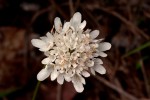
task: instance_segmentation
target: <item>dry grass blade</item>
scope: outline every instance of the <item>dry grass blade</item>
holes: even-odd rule
[[[33,16],[31,20],[31,26],[35,20],[41,15],[51,10],[52,7],[48,7],[46,8],[45,8],[41,10],[36,12]]]
[[[132,33],[136,35],[139,35],[140,33],[141,36],[148,40],[149,38],[149,36],[137,27],[129,21],[116,12],[115,11],[111,11],[104,8],[99,8],[100,10],[107,13],[112,15],[116,17],[124,23],[127,27],[128,28],[129,28]],[[139,33],[139,34],[138,34],[138,33]]]
[[[96,79],[105,85],[119,93],[121,94],[119,95],[122,95],[126,97],[130,100],[139,100],[139,99],[128,93],[116,86],[112,84],[111,83],[104,79],[99,76],[95,76]]]
[[[143,60],[140,60],[140,63],[143,75],[146,89],[148,97],[150,98],[150,88],[148,80],[144,66]]]

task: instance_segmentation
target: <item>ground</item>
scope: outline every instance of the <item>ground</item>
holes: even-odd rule
[[[104,42],[105,41],[112,43],[112,48],[107,52],[108,56],[107,58],[102,58],[105,67],[108,72],[104,75],[99,75],[93,76],[86,78],[86,82],[85,89],[83,93],[77,93],[71,83],[66,82],[60,87],[56,81],[50,81],[50,78],[40,83],[36,97],[36,100],[55,100],[59,97],[63,100],[150,100],[150,51],[150,4],[149,0],[81,0],[65,0],[61,1],[57,0],[33,0],[32,2],[28,0],[1,0],[0,3],[0,96],[1,100],[31,100],[37,83],[36,75],[40,70],[43,66],[40,61],[44,58],[44,55],[31,45],[30,39],[45,35],[47,31],[50,31],[53,26],[53,22],[55,17],[59,17],[63,20],[69,20],[72,15],[77,11],[81,13],[83,17],[87,22],[86,28],[89,28],[93,30],[96,29],[100,30],[100,34],[98,38],[105,38]]]

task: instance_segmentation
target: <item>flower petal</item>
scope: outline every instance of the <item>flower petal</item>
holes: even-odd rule
[[[78,83],[76,82],[73,84],[76,91],[80,93],[83,92],[84,88],[82,83]]]
[[[32,39],[31,41],[32,45],[38,48],[39,48],[43,47],[46,43],[43,41],[39,39]]]
[[[72,78],[72,82],[76,91],[80,93],[84,90],[84,88],[80,78],[78,75],[76,75]]]
[[[97,65],[93,67],[95,71],[101,74],[105,74],[106,73],[106,69],[101,65]]]
[[[99,55],[99,53],[97,52],[95,53],[93,53],[93,57],[98,57]]]
[[[43,69],[37,74],[37,79],[40,81],[42,81],[45,80],[48,76],[49,78],[50,72],[51,71],[45,68]]]
[[[107,42],[102,42],[101,44],[100,42],[98,49],[101,51],[105,51],[110,49],[111,48],[111,44]]]
[[[49,41],[53,41],[53,35],[49,32],[47,32],[46,36],[48,37]]]
[[[70,22],[71,22],[71,25],[74,26],[75,30],[78,26],[79,28],[79,26],[81,23],[81,14],[82,13],[76,12],[73,16]]]
[[[51,74],[51,79],[52,81],[56,79],[57,78],[59,74],[57,70],[54,70]]]
[[[50,62],[50,58],[48,57],[42,60],[42,64],[49,64]]]
[[[88,72],[84,70],[83,72],[82,70],[82,75],[85,77],[89,77],[90,75]]]
[[[94,61],[92,60],[87,60],[85,64],[86,64],[86,66],[90,67],[94,66]]]
[[[49,56],[51,62],[53,62],[56,58],[56,56],[52,55]]]
[[[56,17],[54,20],[54,26],[56,30],[56,31],[60,32],[62,29],[62,25],[61,21],[59,17]]]
[[[91,32],[90,35],[92,39],[95,39],[99,34],[99,30],[95,30]]]
[[[57,82],[60,84],[63,84],[64,82],[64,78],[63,74],[59,74],[57,78]]]
[[[84,29],[86,25],[86,21],[84,20],[80,25],[79,27],[82,31]]]
[[[95,60],[94,58],[94,63],[97,64],[103,64],[103,61],[101,59],[97,58]]]
[[[85,84],[86,84],[85,80],[80,74],[79,77],[82,83]]]
[[[48,42],[49,41],[47,37],[46,36],[43,36],[39,38],[44,42]]]
[[[67,82],[70,82],[71,80],[70,76],[66,74],[65,73],[64,77]]]
[[[69,29],[70,25],[70,22],[66,22],[63,27],[63,30],[61,31],[65,32]]]
[[[51,47],[49,44],[46,44],[42,46],[39,50],[41,51],[45,51],[45,52],[49,50]]]
[[[75,73],[75,69],[71,69],[67,71],[68,74],[71,78]]]
[[[40,48],[39,51],[43,51],[44,52],[50,50],[48,48],[44,47],[45,48]]]
[[[91,73],[94,75],[95,75],[95,70],[92,68],[90,68]]]
[[[99,52],[99,56],[103,57],[107,57],[107,54],[103,52]]]

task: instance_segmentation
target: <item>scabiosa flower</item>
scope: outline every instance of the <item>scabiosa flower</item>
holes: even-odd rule
[[[36,47],[46,55],[46,58],[42,60],[42,64],[46,66],[38,73],[37,78],[40,82],[44,80],[50,76],[50,77],[52,81],[56,79],[59,84],[63,84],[65,79],[68,82],[72,82],[77,92],[82,92],[84,89],[83,84],[85,84],[86,83],[84,77],[88,77],[90,76],[90,72],[95,75],[95,71],[101,74],[105,74],[106,73],[106,69],[102,66],[103,63],[100,57],[106,57],[107,55],[104,51],[108,50],[111,48],[111,44],[107,42],[102,42],[103,39],[96,39],[96,38],[99,34],[98,30],[91,31],[90,29],[84,30],[84,29],[86,25],[86,21],[81,22],[81,14],[77,11],[73,16],[69,22],[65,22],[63,26],[60,18],[56,17],[54,20],[54,26],[55,30],[54,30],[50,33],[51,32],[47,32],[46,36],[40,37],[40,39],[32,39],[31,41],[32,45]]]

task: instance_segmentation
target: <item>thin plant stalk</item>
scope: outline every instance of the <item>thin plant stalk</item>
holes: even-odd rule
[[[42,81],[38,81],[36,87],[35,87],[32,99],[33,100],[37,99],[36,98],[37,93],[41,82]]]
[[[56,100],[61,100],[61,89],[62,87],[59,83],[57,86],[57,93]]]

